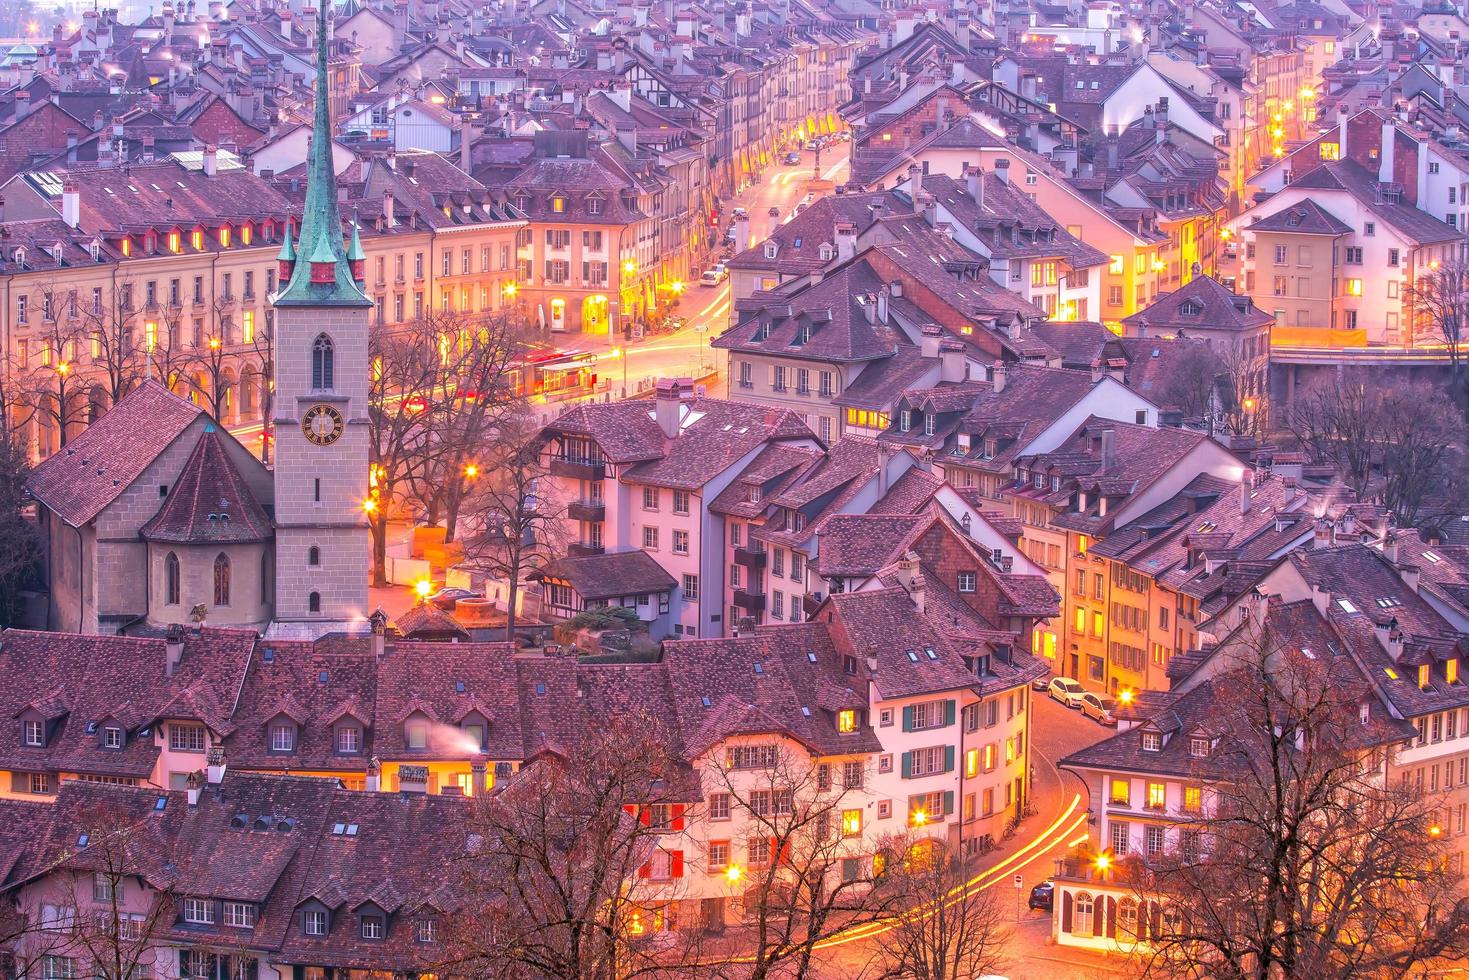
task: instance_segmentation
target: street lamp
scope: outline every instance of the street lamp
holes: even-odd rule
[[[742,871],[738,866],[731,864],[725,870],[725,877],[730,883],[738,882],[742,875]]]
[[[478,469],[476,465],[471,463],[465,466],[464,471],[464,475],[468,478],[472,479],[478,476]]]
[[[417,581],[414,586],[414,590],[419,599],[420,603],[427,599],[432,590],[432,584],[430,580],[426,578]]]
[[[1111,863],[1111,857],[1104,853],[1097,855],[1093,863],[1095,869],[1099,872],[1104,873],[1109,870]]]
[[[609,353],[609,357],[613,359],[620,359],[622,362],[622,382],[621,397],[627,397],[627,387],[628,383],[627,374],[627,352],[621,348],[613,348]]]

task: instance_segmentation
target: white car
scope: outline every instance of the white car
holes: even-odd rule
[[[1050,697],[1069,708],[1081,708],[1086,691],[1080,683],[1074,679],[1066,677],[1056,677],[1051,681],[1048,691]]]
[[[719,264],[703,272],[700,278],[700,287],[712,287],[718,285],[728,276],[723,264]]]

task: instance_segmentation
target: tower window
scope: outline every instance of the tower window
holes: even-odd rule
[[[166,556],[164,565],[165,575],[165,604],[170,605],[177,605],[180,601],[180,570],[179,559],[175,553],[171,552]]]
[[[226,607],[230,605],[230,594],[231,576],[230,561],[227,555],[220,553],[215,560],[213,568],[213,581],[214,605],[218,607]]]
[[[313,490],[314,498],[314,502],[319,503],[321,502],[321,483],[320,478],[315,478]]]
[[[319,547],[313,546],[308,550],[308,565],[312,566],[316,566],[320,565],[320,551]]]
[[[312,389],[321,391],[330,390],[334,387],[334,346],[330,338],[324,334],[319,334],[313,345],[312,356]]]
[[[321,610],[321,600],[319,592],[313,592],[309,594],[308,603],[308,610],[312,613],[319,613]]]

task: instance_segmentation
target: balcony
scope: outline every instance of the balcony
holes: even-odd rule
[[[601,555],[606,551],[602,545],[578,542],[573,542],[568,547],[568,554],[573,557],[581,557]]]
[[[734,549],[734,562],[755,572],[762,569],[766,566],[767,554],[764,550],[755,550],[738,547]]]
[[[605,519],[605,503],[600,500],[578,500],[570,503],[567,508],[568,517],[575,520],[590,521],[601,521]]]
[[[764,611],[766,604],[766,595],[762,592],[754,592],[743,589],[736,589],[733,595],[733,604],[738,608],[753,615]]]
[[[583,458],[557,456],[552,458],[549,468],[550,475],[582,480],[601,480],[605,478],[605,465],[602,461]]]

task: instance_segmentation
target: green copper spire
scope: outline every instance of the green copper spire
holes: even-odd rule
[[[315,90],[315,112],[310,152],[307,190],[294,271],[275,301],[277,305],[371,306],[371,302],[353,281],[344,244],[333,162],[333,135],[328,86],[328,6],[333,0],[319,0]]]
[[[366,256],[360,240],[359,230],[359,226],[355,213],[352,225],[352,233],[348,253],[348,258],[349,262],[360,262],[365,261]]]
[[[285,224],[285,232],[282,246],[277,256],[278,262],[293,263],[297,257],[293,241],[291,218],[288,215]]]

